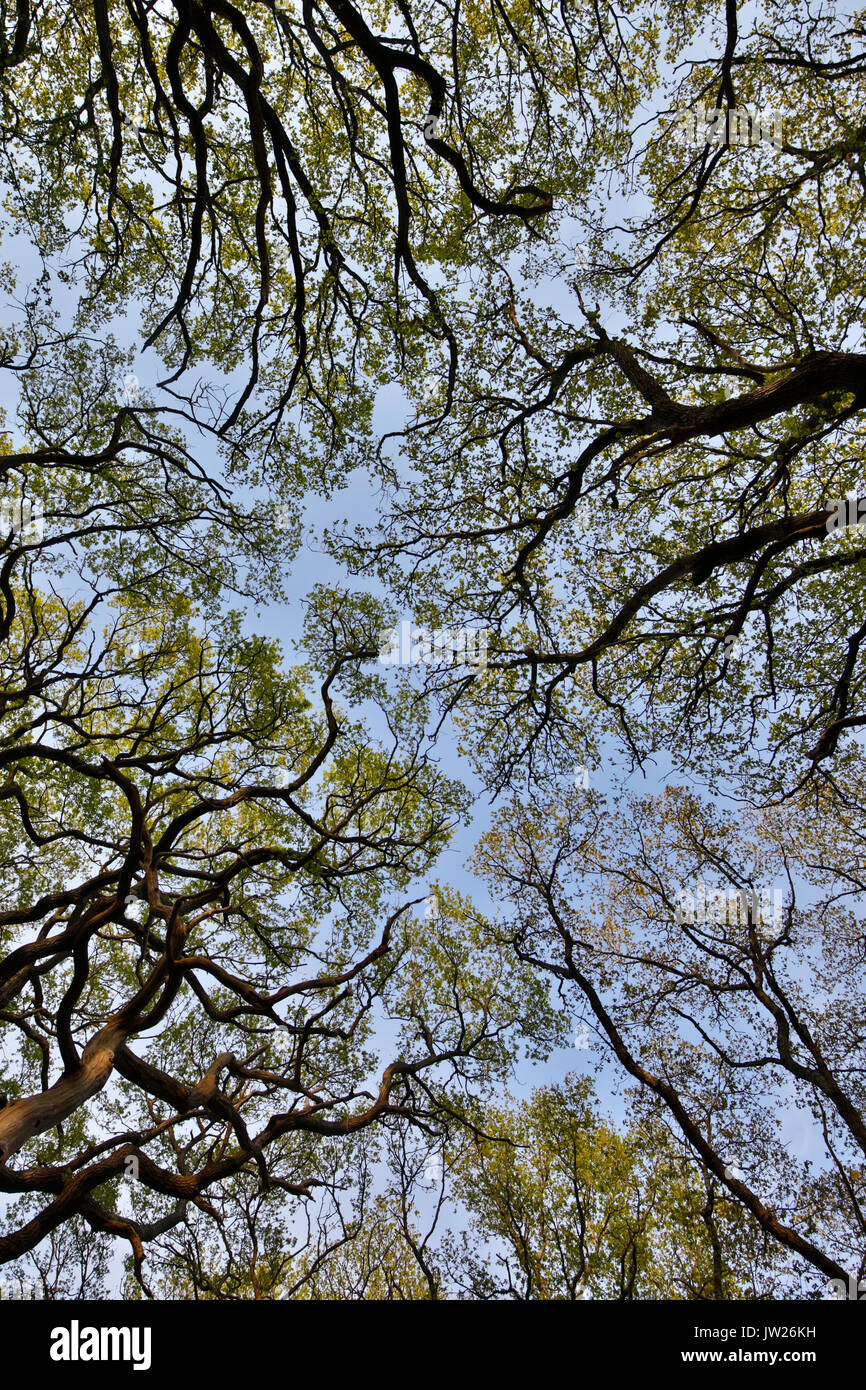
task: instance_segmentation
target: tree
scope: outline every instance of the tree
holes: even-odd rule
[[[771,811],[706,805],[684,788],[671,788],[612,808],[596,797],[503,812],[479,848],[478,865],[508,909],[493,931],[519,958],[556,981],[564,1001],[585,1010],[599,1044],[666,1116],[726,1201],[733,1196],[778,1246],[833,1279],[863,1274],[864,1168],[862,925],[851,907],[862,886],[850,849],[861,838],[862,794],[849,826],[838,826],[834,796],[806,797]],[[784,1126],[792,1107],[799,1115],[796,1138]]]
[[[0,361],[17,387],[16,416],[3,442],[0,577],[0,835],[9,909],[1,915],[0,1022],[24,1039],[0,1108],[0,1188],[22,1195],[0,1256],[13,1259],[72,1219],[130,1240],[139,1278],[144,1245],[161,1251],[163,1275],[211,1295],[280,1285],[278,1196],[328,1191],[295,1286],[309,1291],[345,1235],[327,1138],[383,1125],[398,1148],[435,1126],[477,1128],[476,1103],[522,1047],[549,1049],[562,1027],[546,997],[550,979],[581,990],[625,1071],[661,1099],[703,1167],[707,1240],[729,1196],[768,1241],[836,1276],[861,1230],[859,1036],[817,1036],[797,968],[827,987],[813,950],[787,977],[773,974],[783,947],[726,939],[721,958],[741,984],[729,990],[700,930],[671,937],[669,881],[632,877],[603,938],[604,978],[588,972],[536,859],[536,822],[515,805],[480,856],[498,883],[513,882],[497,836],[524,851],[514,929],[497,932],[453,894],[444,938],[412,947],[407,883],[429,872],[467,798],[433,770],[428,698],[456,717],[467,754],[494,793],[530,786],[548,821],[570,843],[574,813],[560,820],[563,775],[615,763],[616,778],[663,755],[687,777],[801,814],[808,790],[826,820],[859,805],[863,615],[858,493],[866,358],[860,342],[864,162],[862,18],[766,0],[744,23],[734,4],[499,4],[307,5],[86,0],[21,6],[0,25],[0,95],[7,236],[27,243]],[[388,596],[319,585],[310,603],[306,645],[317,672],[285,673],[272,643],[250,636],[230,606],[281,599],[307,489],[336,490],[360,464],[385,491],[385,515],[367,528],[330,527],[327,540],[344,569],[382,580]],[[490,629],[487,664],[427,666],[421,690],[370,673],[384,626],[408,606],[418,622]],[[770,1117],[780,1067],[822,1128],[830,1165],[816,1177],[782,1162]],[[749,1121],[785,1202],[792,1184],[810,1201],[811,1236],[732,1171],[719,1143],[743,1139]],[[637,1031],[684,993],[690,1029],[659,1057]],[[362,1268],[385,1289],[414,1287],[384,1235]],[[411,402],[401,429],[378,437],[377,392],[396,382]],[[373,1036],[392,1013],[406,1031],[371,1081]],[[125,1214],[114,1186],[129,1161],[149,1197]],[[396,1223],[432,1294],[437,1282],[406,1213]],[[602,848],[614,864],[641,812],[623,811]],[[713,1245],[712,1288],[745,1288]],[[229,1231],[244,1231],[243,1271],[223,1261]],[[337,706],[337,690],[373,717],[376,736]],[[632,959],[632,911],[652,902],[638,954]],[[718,1127],[722,1096],[737,1093],[736,1124]],[[110,1136],[87,1129],[93,1101]],[[722,1017],[744,1052],[712,1032]],[[768,1090],[735,1089],[754,1072]],[[849,931],[839,970],[852,972]],[[679,948],[696,974],[679,979]]]
[[[75,323],[89,331],[130,309],[165,366],[170,413],[221,440],[234,469],[285,477],[311,449],[286,413],[297,403],[325,452],[323,467],[342,472],[372,404],[368,376],[388,380],[392,352],[401,363],[418,340],[443,349],[452,376],[458,348],[422,264],[458,254],[466,212],[526,228],[549,210],[549,194],[534,181],[558,146],[558,129],[541,78],[544,20],[530,11],[515,30],[499,11],[468,10],[455,45],[450,8],[427,1],[415,8],[361,7],[341,0],[296,10],[276,4],[179,3],[168,10],[145,0],[126,5],[87,0],[70,8],[50,3],[22,10],[3,65],[3,120],[13,228],[22,227],[46,263],[47,296],[60,258],[59,279],[76,290]],[[509,114],[509,148],[503,148],[497,114],[508,108],[510,83],[523,72],[535,83],[535,113]],[[508,45],[508,72],[481,71],[477,48],[494,34]],[[38,338],[27,359],[41,363],[42,338],[56,340],[45,315],[32,312],[26,326]],[[206,363],[207,382],[191,377]],[[220,373],[231,399],[220,396]]]
[[[370,1195],[375,1179],[368,1155],[357,1154],[345,1184],[350,1211],[339,1220],[316,1219],[318,1241],[281,1238],[275,1247],[290,1272],[264,1292],[262,1246],[240,1296],[403,1301],[437,1299],[545,1301],[666,1298],[696,1300],[783,1296],[787,1280],[780,1249],[705,1167],[688,1154],[659,1116],[638,1104],[622,1129],[602,1118],[590,1078],[571,1074],[563,1083],[536,1089],[526,1102],[508,1097],[473,1108],[474,1124],[458,1128],[420,1164],[419,1134],[402,1131],[377,1159],[387,1159],[390,1176],[374,1199]],[[167,1292],[176,1298],[189,1288],[228,1287],[203,1274],[185,1250]],[[236,1236],[224,1253],[211,1252],[212,1269],[234,1265],[242,1241]],[[457,1221],[458,1230],[439,1230],[445,1221]]]
[[[584,930],[582,897],[593,886],[596,804],[575,808],[577,773],[623,785],[635,768],[678,785],[708,787],[729,817],[792,801],[796,818],[820,804],[824,827],[862,805],[860,751],[853,736],[862,725],[863,553],[859,501],[866,357],[862,349],[863,81],[862,18],[767,4],[742,24],[735,7],[667,6],[673,73],[655,64],[656,8],[636,7],[618,73],[620,128],[586,135],[584,197],[563,196],[523,248],[488,240],[459,290],[467,329],[458,383],[436,428],[408,424],[402,439],[416,475],[392,489],[385,521],[333,537],[334,550],[361,573],[376,573],[418,621],[486,627],[489,657],[483,670],[433,662],[420,676],[460,724],[463,750],[494,793],[516,793],[480,854],[514,913],[499,937],[524,960],[584,995],[611,1050],[629,1075],[660,1097],[708,1171],[786,1248],[835,1278],[862,1267],[862,1039],[839,1019],[832,986],[843,978],[858,1017],[855,926],[822,964],[810,915],[784,972],[785,941],[766,964],[766,943],[731,938],[717,960],[702,934],[675,922],[674,870],[654,865]],[[813,1118],[828,1168],[813,1179],[802,1160],[794,1188],[774,1172],[777,1202],[730,1175],[724,1148],[754,1128],[765,1147],[788,1096],[772,1084],[782,1072]],[[606,866],[642,827],[621,804],[604,819]],[[725,866],[729,889],[741,891],[753,880],[739,856]],[[785,847],[799,914],[806,890],[795,848]],[[730,1092],[738,1123],[726,1134],[712,1120]],[[608,211],[603,204],[610,188],[641,197]],[[847,867],[825,849],[828,881]],[[767,112],[777,112],[774,142],[766,140]],[[670,1053],[653,1033],[662,1017]],[[647,938],[632,940],[634,911]],[[703,109],[720,112],[704,130]],[[685,877],[704,871],[699,855]]]
[[[459,1190],[472,1214],[471,1228],[461,1236],[457,1281],[468,1296],[541,1300],[674,1298],[713,1299],[771,1296],[779,1292],[778,1256],[759,1230],[702,1165],[691,1164],[658,1118],[636,1116],[624,1133],[601,1121],[588,1077],[570,1077],[562,1084],[536,1090],[529,1101],[486,1116],[486,1127],[497,1139],[466,1146],[466,1167],[459,1173]]]
[[[594,766],[619,753],[631,767],[658,756],[721,787],[745,776],[771,797],[811,779],[843,776],[853,731],[860,728],[863,534],[857,523],[866,363],[862,342],[863,76],[859,19],[770,1],[746,19],[734,7],[670,4],[662,9],[675,68],[659,66],[658,6],[633,6],[611,82],[619,127],[572,131],[583,155],[582,188],[552,185],[554,210],[521,246],[487,237],[458,288],[465,328],[459,377],[439,420],[408,424],[400,440],[416,472],[390,492],[385,519],[333,540],[346,561],[389,582],[401,607],[448,622],[489,628],[488,668],[434,670],[430,680],[450,710],[469,696],[464,743],[493,790],[553,778],[564,763]],[[729,115],[715,144],[699,125],[683,144],[681,116],[709,106]],[[748,124],[752,144],[735,143],[745,110],[780,112],[782,135],[771,144],[757,116]],[[611,186],[621,193],[637,195],[607,207]]]
[[[406,46],[377,35],[352,5],[294,14],[271,6],[112,6],[23,6],[0,44],[0,114],[9,187],[5,232],[28,237],[39,275],[18,300],[1,360],[19,386],[15,431],[5,440],[1,632],[5,645],[0,714],[2,865],[9,908],[2,913],[2,1025],[13,1041],[0,1110],[0,1187],[19,1196],[0,1242],[0,1260],[16,1259],[69,1222],[128,1239],[140,1279],[144,1246],[174,1230],[194,1207],[225,1230],[212,1187],[242,1193],[248,1167],[262,1191],[305,1200],[332,1178],[297,1136],[347,1136],[390,1115],[406,1123],[440,1108],[449,1067],[502,1066],[511,1009],[533,1011],[544,995],[497,963],[489,980],[440,950],[443,983],[404,1001],[405,1050],[383,1064],[370,1091],[370,1035],[407,949],[401,889],[430,867],[466,803],[461,790],[431,769],[419,716],[355,668],[380,620],[377,606],[343,621],[335,604],[327,625],[344,650],[322,668],[315,710],[310,673],[284,673],[274,643],[245,634],[228,600],[276,600],[284,593],[280,566],[296,551],[303,486],[338,457],[342,475],[367,429],[371,394],[363,378],[383,349],[415,334],[414,312],[429,314],[428,335],[455,354],[408,232],[425,164],[444,159],[464,196],[486,213],[530,224],[549,204],[529,175],[491,193],[482,159],[470,162],[427,125],[441,116],[445,81],[423,56],[410,18]],[[385,731],[378,741],[335,704],[339,685],[350,698],[373,702]],[[283,496],[284,534],[257,500],[277,484]],[[157,355],[143,386],[133,368],[138,342]],[[132,1177],[132,1212],[122,1211],[117,1181]],[[438,49],[451,53],[447,15],[437,15]],[[287,416],[294,403],[303,407],[303,430]],[[245,360],[250,372],[239,388],[231,376]],[[494,1011],[490,978],[504,988]]]
[[[331,692],[339,670],[324,680],[316,712],[296,679],[281,673],[273,645],[223,628],[218,649],[193,628],[180,603],[172,621],[165,617],[150,652],[118,662],[116,649],[90,646],[81,632],[35,731],[10,708],[1,750],[4,888],[2,1002],[5,1033],[19,1039],[20,1061],[6,1076],[0,1131],[4,1190],[24,1194],[22,1214],[41,1196],[49,1202],[2,1239],[3,1257],[21,1255],[76,1211],[98,1229],[123,1232],[141,1254],[135,1225],[100,1205],[97,1188],[129,1174],[173,1202],[171,1222],[214,1183],[253,1163],[261,1179],[302,1196],[308,1179],[285,1172],[285,1137],[300,1129],[321,1134],[352,1132],[395,1106],[408,1115],[413,1056],[393,1059],[372,1095],[363,1090],[370,1016],[390,976],[389,940],[407,906],[387,908],[387,896],[431,861],[460,802],[455,789],[438,792],[422,760],[373,746],[363,728],[336,712]],[[432,1066],[463,1050],[453,1049],[421,1048]],[[132,1039],[156,1029],[158,1034],[137,1052]]]

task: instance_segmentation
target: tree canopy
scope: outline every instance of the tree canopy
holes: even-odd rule
[[[0,526],[0,1262],[37,1273],[46,1295],[102,1295],[106,1252],[128,1251],[128,1295],[231,1298],[770,1299],[866,1273],[862,992],[864,580],[866,15],[829,4],[692,0],[397,0],[397,4],[268,0],[19,0],[0,9],[4,327]],[[448,877],[479,787],[497,803],[470,865],[489,908]],[[598,1074],[546,1077],[529,1092],[516,1076],[568,1046],[578,1015]],[[409,614],[409,652],[383,664],[383,641]],[[442,633],[484,634],[470,661]],[[296,651],[274,631],[275,612],[290,612]]]

